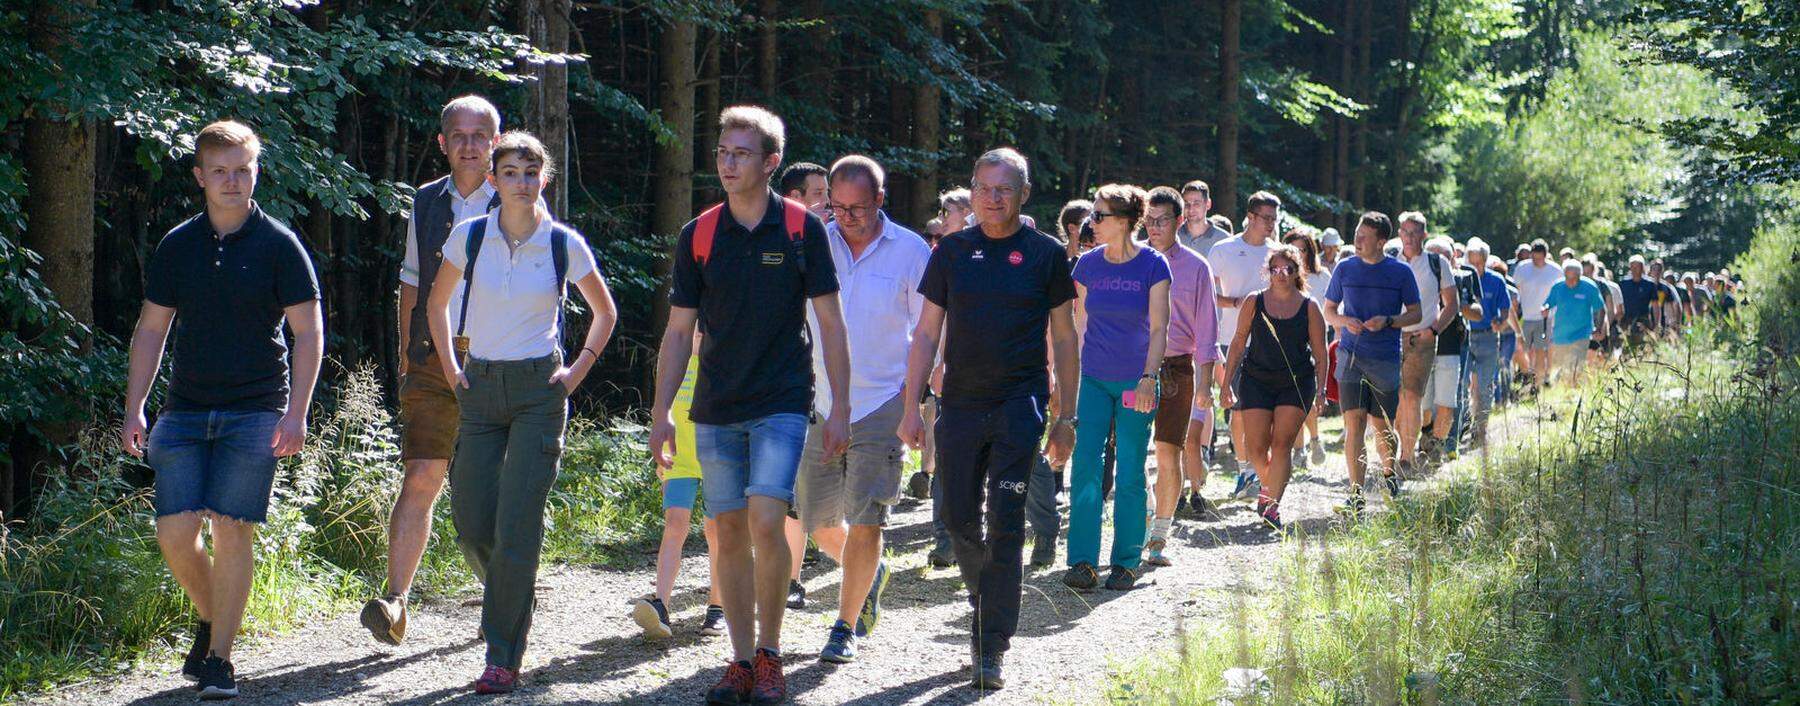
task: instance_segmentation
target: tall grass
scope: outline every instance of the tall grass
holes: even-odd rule
[[[1734,326],[1718,325],[1693,332],[1679,344],[1508,413],[1507,445],[1459,462],[1382,514],[1314,536],[1292,535],[1269,559],[1283,563],[1274,586],[1238,597],[1250,608],[1223,633],[1187,635],[1176,658],[1149,660],[1122,670],[1108,695],[1157,703],[1545,703],[1756,703],[1800,700],[1800,468],[1800,362],[1755,345]]]
[[[116,426],[88,429],[70,455],[76,462],[49,477],[33,517],[0,528],[0,698],[37,687],[128,668],[142,659],[172,659],[169,647],[184,647],[192,617],[189,603],[164,566],[154,536],[154,514],[149,492],[125,480],[134,471],[116,447]],[[282,463],[267,523],[259,530],[256,573],[244,629],[251,635],[275,633],[331,612],[347,611],[380,589],[386,573],[386,521],[401,479],[397,434],[371,367],[345,373],[311,428],[308,446],[297,459]],[[626,547],[653,540],[660,531],[660,494],[642,458],[641,428],[579,419],[572,423],[561,475],[551,494],[545,560],[613,564]],[[433,538],[416,580],[414,594],[424,598],[467,590],[474,583],[456,547],[447,501],[439,503]]]

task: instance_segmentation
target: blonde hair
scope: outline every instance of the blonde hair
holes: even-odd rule
[[[200,130],[195,139],[195,158],[197,163],[205,151],[212,149],[227,149],[235,147],[244,147],[251,152],[253,160],[260,155],[261,147],[260,139],[249,126],[234,120],[220,120],[207,125]]]
[[[491,167],[496,173],[502,158],[508,156],[517,156],[526,160],[540,163],[542,177],[546,180],[554,176],[556,167],[554,161],[541,141],[532,134],[522,131],[510,131],[500,135],[496,140],[491,155]]]
[[[780,118],[765,108],[753,105],[740,105],[730,107],[721,112],[718,124],[721,133],[733,130],[749,130],[759,134],[764,151],[771,154],[783,153],[785,146],[785,127]]]

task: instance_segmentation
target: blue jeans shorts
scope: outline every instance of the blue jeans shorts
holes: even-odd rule
[[[736,423],[720,425],[695,423],[697,455],[705,472],[702,481],[709,518],[748,507],[748,496],[757,495],[773,498],[792,505],[797,474],[808,427],[808,415],[797,413],[776,413]]]
[[[692,511],[700,489],[701,479],[693,477],[680,477],[668,479],[663,482],[662,496],[662,507],[665,512],[675,507]]]
[[[265,522],[277,463],[271,441],[282,414],[271,411],[172,411],[161,414],[150,432],[145,459],[154,471],[154,505],[158,518],[189,512],[207,512],[215,516],[253,523]]]

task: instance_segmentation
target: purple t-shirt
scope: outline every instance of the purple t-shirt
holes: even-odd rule
[[[1081,352],[1081,368],[1084,375],[1111,382],[1134,380],[1142,375],[1149,349],[1150,322],[1149,317],[1150,294],[1154,285],[1171,279],[1170,267],[1162,254],[1149,247],[1139,247],[1137,255],[1127,262],[1116,264],[1107,261],[1103,247],[1094,249],[1079,257],[1072,272],[1074,280],[1086,288],[1085,309],[1087,321]]]

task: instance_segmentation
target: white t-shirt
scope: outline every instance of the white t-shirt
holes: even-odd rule
[[[1513,272],[1515,283],[1519,291],[1521,319],[1527,321],[1539,321],[1545,318],[1542,309],[1547,300],[1552,286],[1564,281],[1562,266],[1547,259],[1542,267],[1537,266],[1529,259],[1521,262]]]
[[[518,250],[509,252],[496,215],[488,219],[469,294],[466,324],[463,333],[470,338],[470,357],[485,360],[524,360],[550,355],[558,350],[557,314],[562,295],[556,280],[551,243],[552,219],[546,217]],[[567,282],[572,283],[598,271],[595,259],[584,238],[576,234],[567,241]],[[444,260],[460,270],[467,270],[466,247],[470,222],[459,223],[446,240],[442,252]],[[450,330],[455,336],[460,312],[456,307],[449,311]]]
[[[1325,295],[1328,290],[1331,276],[1329,270],[1322,270],[1305,276],[1309,296],[1322,307]]]
[[[487,214],[487,207],[497,193],[494,187],[486,180],[466,198],[457,193],[453,181],[447,191],[453,216],[451,222],[457,224]],[[418,288],[421,267],[415,223],[408,219],[404,253],[399,282]],[[459,311],[463,297],[462,286],[460,282],[453,289],[450,302],[451,312]],[[404,315],[410,316],[410,311]]]
[[[1241,236],[1234,236],[1215,245],[1207,258],[1216,279],[1216,295],[1240,299],[1267,287],[1268,283],[1265,267],[1268,253],[1275,244],[1272,239],[1265,239],[1260,246],[1251,245]],[[1227,345],[1236,334],[1238,307],[1221,307],[1219,309],[1219,342]]]
[[[1420,296],[1421,321],[1402,328],[1402,332],[1412,332],[1424,330],[1433,324],[1441,309],[1440,290],[1446,287],[1455,288],[1455,271],[1447,259],[1440,255],[1423,252],[1407,260],[1408,265],[1412,271]],[[1428,257],[1438,258],[1439,275],[1434,275]]]

